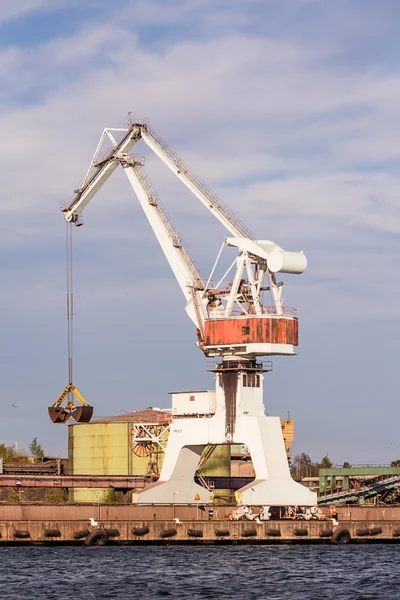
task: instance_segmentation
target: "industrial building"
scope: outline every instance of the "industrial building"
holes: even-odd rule
[[[215,391],[210,391],[172,393],[172,409],[163,410],[150,408],[103,418],[87,423],[79,423],[68,425],[68,452],[69,474],[74,475],[128,475],[147,476],[150,482],[158,479],[163,461],[172,419],[185,418],[186,407],[188,403],[196,414],[212,414],[215,409]],[[232,500],[232,489],[238,488],[244,482],[251,481],[255,476],[252,463],[246,448],[240,445],[208,445],[202,455],[196,474],[196,479],[214,495],[216,501],[224,502]],[[96,502],[106,500],[109,493],[109,488],[72,488],[70,492],[70,500],[77,502]],[[286,420],[281,422],[286,449],[289,455],[294,436],[294,420]],[[176,495],[175,501],[179,504],[179,499]]]

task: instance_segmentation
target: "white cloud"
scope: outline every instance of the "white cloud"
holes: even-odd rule
[[[127,3],[127,9],[109,13],[106,20],[85,24],[74,33],[36,46],[29,51],[16,47],[3,49],[0,59],[3,90],[0,118],[2,181],[0,238],[5,270],[5,290],[2,299],[3,327],[18,327],[18,314],[23,315],[25,328],[32,315],[32,340],[40,333],[40,350],[49,361],[57,341],[49,323],[63,307],[63,224],[58,203],[69,199],[82,178],[104,126],[123,126],[127,113],[150,117],[152,125],[260,237],[269,237],[291,249],[304,248],[310,263],[306,275],[287,280],[286,301],[302,309],[303,327],[313,335],[308,362],[310,373],[326,347],[325,330],[333,336],[329,347],[334,347],[335,323],[369,322],[373,318],[394,320],[399,317],[397,271],[399,220],[398,145],[396,125],[399,119],[400,74],[397,68],[340,64],[341,45],[305,42],[280,30],[273,36],[243,32],[242,24],[259,17],[248,2],[225,3],[230,17],[228,26],[218,32],[222,11],[214,12],[215,3],[185,0],[162,12],[158,3]],[[91,366],[84,383],[106,398],[101,382],[95,382],[105,345],[110,358],[125,343],[122,360],[130,363],[143,352],[159,354],[168,366],[165,378],[179,371],[174,352],[181,351],[183,334],[177,324],[172,334],[169,328],[173,313],[177,323],[186,318],[173,283],[164,284],[169,272],[161,252],[154,252],[155,243],[122,173],[113,177],[84,213],[85,228],[79,230],[76,256],[79,300],[87,321],[84,335]],[[162,166],[149,159],[150,178],[196,258],[200,256],[202,273],[208,273],[224,233],[213,224],[207,225],[205,210],[188,197]],[[151,43],[142,23],[171,26],[166,37]],[[198,35],[185,35],[185,27],[197,10],[201,12]],[[135,323],[151,323],[151,343],[136,336]],[[22,330],[13,339],[17,347],[27,342]],[[106,321],[107,340],[102,339],[100,324]],[[121,375],[115,358],[115,377]],[[148,385],[139,389],[148,394]]]
[[[18,2],[11,2],[8,0],[0,0],[0,22],[6,21],[20,17],[26,13],[40,9],[49,4],[50,4],[51,0],[18,0]]]

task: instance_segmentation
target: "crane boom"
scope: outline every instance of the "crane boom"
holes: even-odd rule
[[[185,165],[183,161],[155,131],[146,123],[133,122],[128,129],[124,129],[125,135],[101,161],[96,162],[97,150],[90,165],[96,169],[91,176],[86,178],[83,184],[65,210],[65,217],[67,221],[77,221],[78,217],[88,203],[114,171],[119,163],[115,160],[127,154],[141,138],[148,146],[184,184],[216,217],[227,229],[233,236],[254,239],[254,235],[220,199],[208,188],[204,182],[189,169]],[[106,134],[110,135],[112,129],[106,128],[103,133],[100,143]]]
[[[184,184],[216,217],[231,233],[234,237],[243,237],[253,239],[254,235],[220,199],[190,170],[185,165],[183,161],[155,131],[147,124],[141,125],[141,136],[143,140],[150,148]]]
[[[81,187],[76,191],[72,200],[64,210],[66,222],[76,222],[79,216],[90,201],[116,169],[119,163],[118,158],[127,154],[140,139],[141,135],[141,127],[135,124],[128,130],[124,130],[126,133],[118,143],[111,137],[113,144],[112,150],[101,160],[97,162],[99,146],[107,133],[109,135],[112,130],[108,128],[104,130],[99,144],[91,162],[87,175]],[[91,173],[92,168],[96,169]]]
[[[66,221],[78,223],[79,215],[120,163],[124,170],[179,284],[186,300],[186,310],[190,318],[197,325],[199,341],[203,342],[206,320],[223,313],[227,319],[239,305],[242,313],[261,315],[263,310],[259,295],[265,290],[270,290],[273,312],[279,316],[283,315],[282,283],[276,281],[276,272],[302,273],[306,267],[306,258],[298,253],[285,252],[272,241],[256,241],[253,235],[218,197],[185,165],[183,161],[147,123],[135,121],[129,123],[129,127],[124,129],[105,128],[81,187],[76,191],[72,200],[64,210]],[[226,244],[239,248],[239,257],[235,263],[237,271],[230,289],[222,294],[216,290],[211,291],[202,279],[181,240],[173,228],[162,206],[139,167],[143,163],[128,153],[141,138],[150,148],[203,204],[234,236],[226,239]],[[111,141],[112,148],[101,155],[100,151],[106,137]],[[118,142],[114,137],[114,132],[124,132]],[[227,302],[225,308],[220,308],[223,296]],[[264,287],[264,277],[269,279],[269,286]],[[242,280],[243,274],[247,274],[246,285]],[[248,304],[245,309],[243,302]]]
[[[123,166],[128,179],[138,199],[158,241],[164,253],[187,302],[186,307],[186,312],[201,333],[204,329],[204,300],[202,300],[205,284],[182,242],[180,238],[172,226],[167,215],[155,193],[152,189],[146,177],[140,169],[140,165],[127,161]]]
[[[66,220],[76,222],[84,208],[101,188],[120,163],[122,166],[173,272],[186,300],[186,312],[202,335],[204,329],[204,307],[207,302],[203,299],[205,284],[183,243],[171,224],[169,218],[145,176],[140,169],[143,164],[143,157],[129,155],[128,152],[141,137],[141,124],[133,124],[118,143],[115,139],[110,129],[105,129],[103,133],[83,183],[64,212]],[[98,160],[99,151],[106,135],[111,140],[113,147],[102,159]]]

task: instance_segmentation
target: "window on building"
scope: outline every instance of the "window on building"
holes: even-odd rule
[[[248,374],[243,374],[243,386],[246,387],[255,387],[259,388],[260,386],[260,375],[253,373],[246,373]]]
[[[242,335],[249,335],[250,333],[250,326],[242,326],[241,331],[242,331]]]

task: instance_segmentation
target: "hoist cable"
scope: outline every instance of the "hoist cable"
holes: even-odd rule
[[[67,319],[68,341],[68,384],[72,385],[73,379],[73,264],[72,241],[72,230],[73,224],[66,222],[66,257],[67,279]]]

